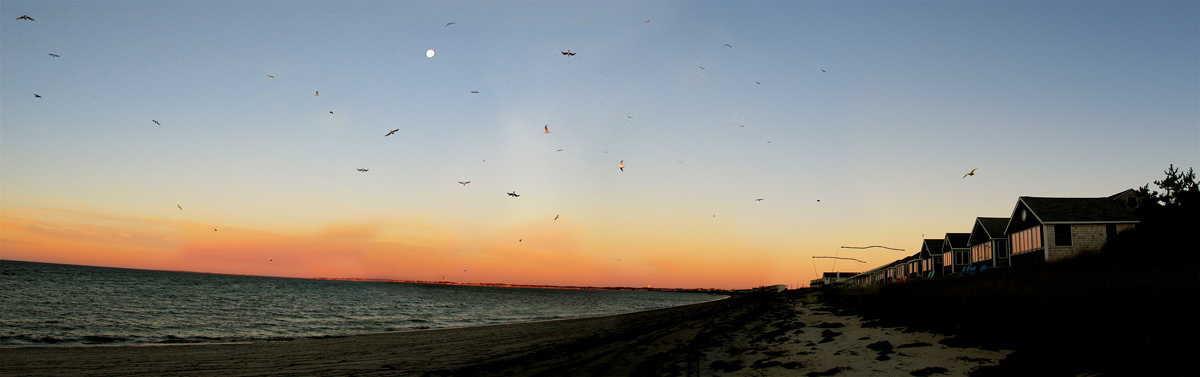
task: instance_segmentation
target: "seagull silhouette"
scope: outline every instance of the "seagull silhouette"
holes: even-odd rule
[[[471,91],[470,93],[474,94],[478,94],[480,92],[478,91],[473,91],[475,90]]]
[[[451,25],[455,24],[455,22],[451,22],[447,23],[444,27],[447,27]]]
[[[975,171],[979,168],[974,168],[969,172],[967,173],[961,178],[964,179],[968,176],[972,176],[975,175]]]
[[[41,95],[35,93],[35,95],[34,93],[35,98],[42,98],[42,96],[39,96]]]
[[[26,15],[24,15],[15,19],[19,20],[23,20],[21,19],[32,21],[34,21],[34,19]]]
[[[274,78],[274,76],[272,75],[266,75],[270,78]]]
[[[319,96],[319,91],[315,91],[315,96]]]
[[[458,183],[464,186],[470,183],[472,181],[458,181]]]
[[[754,200],[756,201],[761,201],[765,200],[761,198],[757,198],[757,199]]]
[[[623,164],[623,160],[621,160],[619,164],[619,168],[622,172],[624,167]]]
[[[330,114],[334,114],[334,112],[333,111],[329,111]]]
[[[369,169],[363,168],[358,168],[357,170],[361,172],[365,172],[369,171]]]
[[[61,57],[58,55],[53,53],[49,53],[50,56],[58,58],[56,57]]]
[[[545,125],[544,128],[545,131],[544,132],[545,134],[549,134],[551,132],[548,129],[548,125]]]
[[[562,54],[568,56],[573,56],[577,54],[573,52],[572,53],[569,49],[568,51],[562,52]]]
[[[733,47],[729,44],[724,44],[724,47],[728,47],[731,48]]]
[[[178,209],[181,210],[182,210],[182,209],[181,205],[177,204]]]
[[[506,193],[510,196],[515,197],[519,197],[520,195],[515,193],[515,191],[513,192]]]
[[[157,125],[160,125],[161,127],[161,123],[159,121],[151,119],[153,120],[151,121]]]
[[[389,136],[397,132],[400,129],[396,129],[392,130],[386,134],[385,133],[385,137]]]
[[[557,216],[553,219],[556,221],[559,217],[559,215],[555,215]]]

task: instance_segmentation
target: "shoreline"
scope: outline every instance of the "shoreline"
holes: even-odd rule
[[[277,339],[255,339],[242,341],[192,342],[165,343],[161,342],[145,343],[132,343],[128,342],[120,343],[94,344],[76,343],[52,344],[0,345],[0,350],[7,349],[36,348],[67,348],[74,347],[81,348],[104,347],[154,347],[179,346],[230,345],[260,343],[303,341],[344,338],[360,336],[417,332],[452,330],[481,327],[502,326],[588,319],[635,314],[682,307],[705,304],[727,299],[733,296],[712,294],[721,297],[711,300],[671,307],[659,308],[623,313],[595,315],[561,318],[534,320],[516,322],[496,323],[436,328],[422,328],[403,330],[370,332],[342,335],[334,335]]]
[[[976,366],[998,363],[1007,353],[969,348],[953,348],[937,343],[944,336],[865,326],[861,318],[839,315],[821,305],[801,305],[797,299],[772,295],[738,295],[703,303],[615,315],[511,324],[367,334],[333,338],[227,344],[189,344],[185,347],[134,346],[72,346],[0,348],[0,376],[76,375],[81,376],[156,375],[166,374],[200,376],[261,375],[404,375],[408,376],[491,375],[684,375],[688,376],[792,375],[802,372],[840,371],[840,375],[851,375],[944,370],[962,375]]]

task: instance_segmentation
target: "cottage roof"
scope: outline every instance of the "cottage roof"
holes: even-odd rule
[[[968,245],[972,246],[984,243],[994,239],[1005,238],[1005,230],[1010,218],[982,217],[978,217],[972,230]]]
[[[1059,223],[1101,222],[1106,223],[1135,223],[1139,221],[1129,208],[1119,201],[1105,197],[1097,198],[1062,198],[1028,197],[1023,196],[1018,199],[1044,224]]]
[[[940,255],[942,252],[942,247],[945,239],[924,239],[921,250],[920,255],[922,258],[926,258],[930,257],[934,255]]]
[[[945,239],[948,245],[943,244],[943,249],[947,246],[952,249],[969,248],[970,233],[946,233]]]

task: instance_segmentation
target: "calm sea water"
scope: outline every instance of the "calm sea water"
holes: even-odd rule
[[[0,346],[233,342],[329,337],[367,333],[502,324],[626,313],[716,300],[723,296],[694,293],[570,290],[459,286],[374,282],[331,281],[123,269],[8,261],[0,261]]]

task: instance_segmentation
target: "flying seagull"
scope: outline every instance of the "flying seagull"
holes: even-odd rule
[[[451,25],[455,24],[455,22],[451,22],[447,23],[444,27],[447,27]]]
[[[757,198],[757,199],[754,200],[756,201],[762,201],[765,199],[761,198]]]
[[[182,209],[181,205],[177,204],[177,207],[180,209],[178,210],[182,210]]]
[[[397,132],[400,129],[396,129],[392,130],[386,134],[385,133],[385,137],[389,136]]]
[[[519,197],[520,195],[515,193],[515,191],[513,192],[506,193],[510,196],[515,197]]]
[[[319,96],[319,91],[315,91],[315,96]]]
[[[572,53],[569,49],[568,51],[562,52],[562,54],[568,56],[573,56],[577,54],[573,52]]]
[[[821,72],[825,73],[826,71],[822,69]]]
[[[274,76],[269,74],[267,76],[270,78],[274,78]]]
[[[362,168],[358,168],[357,170],[361,172],[366,172],[370,169]]]
[[[543,132],[546,134],[550,133],[550,131],[548,131],[548,125],[545,125],[544,128],[545,131]]]
[[[704,70],[706,69],[702,66],[698,67],[702,70]]]
[[[559,217],[561,215],[555,215],[557,216],[553,219],[556,221]]]
[[[334,114],[334,112],[333,111],[329,111],[330,114]]]
[[[157,125],[161,126],[161,123],[159,121],[151,119],[153,120],[151,121]]]
[[[880,248],[899,251],[904,251],[904,249],[900,249],[882,246],[876,245],[871,245],[873,246],[857,247],[845,246],[841,246],[841,248],[856,249],[857,249]]]
[[[464,186],[470,183],[472,181],[458,181],[458,183]]]
[[[979,168],[974,168],[969,172],[967,173],[961,178],[964,179],[968,176],[972,176],[975,175],[975,171]]]
[[[622,172],[624,167],[623,164],[623,160],[621,160],[619,164],[619,168]]]
[[[61,57],[57,54],[51,53],[49,53],[50,56],[58,58],[56,57]]]
[[[478,91],[473,91],[475,90],[471,91],[470,93],[474,94],[478,94],[480,92]]]
[[[724,44],[724,47],[728,47],[731,48],[733,47],[729,44]]]
[[[24,15],[15,19],[19,20],[23,20],[21,19],[32,21],[34,21],[34,19],[26,15]]]
[[[565,149],[559,149],[555,152],[561,152]]]
[[[42,98],[42,96],[39,96],[41,95],[35,93],[35,95],[34,93],[35,98]]]

